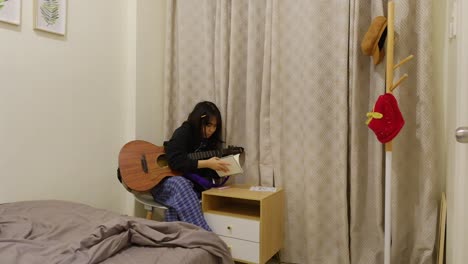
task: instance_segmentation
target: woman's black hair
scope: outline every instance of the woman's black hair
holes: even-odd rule
[[[208,125],[209,121],[213,117],[217,120],[216,125],[217,125],[216,130],[210,138],[208,144],[210,149],[215,148],[220,148],[222,143],[222,120],[220,112],[218,108],[214,103],[207,101],[202,101],[197,104],[187,118],[187,122],[194,128],[193,133],[198,142],[201,142],[204,137],[202,136],[203,127]]]

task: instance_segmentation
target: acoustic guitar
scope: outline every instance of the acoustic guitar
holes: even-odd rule
[[[130,189],[141,192],[150,190],[166,177],[171,176],[176,176],[181,174],[169,168],[167,158],[163,147],[141,140],[135,140],[129,142],[123,146],[119,154],[119,164],[120,174],[125,185]],[[206,159],[217,156],[218,157],[243,153],[244,151],[242,147],[229,146],[228,148],[224,149],[190,153],[188,156],[190,159],[199,160]]]

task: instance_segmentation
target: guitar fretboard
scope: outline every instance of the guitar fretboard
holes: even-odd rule
[[[222,156],[222,151],[216,150],[209,150],[211,151],[196,152],[188,154],[188,156],[190,159],[197,160],[207,159],[215,156],[220,157]]]

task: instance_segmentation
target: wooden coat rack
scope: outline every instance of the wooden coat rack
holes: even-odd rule
[[[387,31],[386,58],[386,93],[392,93],[402,82],[408,78],[408,74],[404,74],[396,83],[393,84],[394,70],[411,60],[415,56],[410,55],[394,66],[394,1],[390,1],[388,4]],[[390,264],[391,250],[391,190],[392,158],[392,141],[385,143],[385,215],[384,260],[384,264]]]

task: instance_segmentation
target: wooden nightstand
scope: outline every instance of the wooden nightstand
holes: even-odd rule
[[[220,236],[230,248],[234,260],[247,263],[258,263],[262,264],[266,262],[283,247],[283,233],[284,227],[283,223],[284,209],[284,191],[278,187],[276,192],[256,191],[249,191],[250,186],[244,185],[232,185],[225,189],[210,189],[202,193],[202,208],[207,222],[214,232]]]

